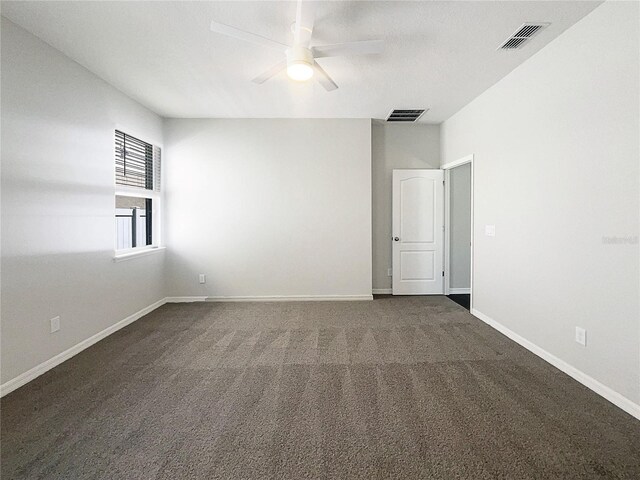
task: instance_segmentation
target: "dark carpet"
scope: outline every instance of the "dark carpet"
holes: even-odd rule
[[[1,400],[1,479],[325,479],[533,479],[640,479],[640,423],[636,420],[495,331],[445,297],[386,297],[367,302],[169,304],[162,307]]]

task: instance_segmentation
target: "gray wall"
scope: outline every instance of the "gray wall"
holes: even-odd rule
[[[216,120],[189,120],[171,119],[165,123],[167,202],[166,214],[169,267],[167,272],[168,290],[175,296],[259,297],[264,296],[371,296],[371,128],[369,120],[276,119]],[[202,285],[197,282],[199,272],[208,275],[207,283]]]
[[[442,125],[443,163],[474,153],[474,308],[636,404],[640,403],[640,310],[639,229],[640,123],[638,2],[605,2],[567,31]],[[573,341],[576,325],[587,329],[587,348]],[[495,237],[484,236],[485,225],[496,225]]]
[[[119,124],[150,140],[159,141],[162,135],[162,120],[37,38],[3,18],[1,26],[2,177],[1,216],[2,239],[1,382],[6,382],[164,297],[162,278],[163,255],[159,253],[119,263],[113,263],[115,242],[114,223],[114,128]],[[51,335],[49,320],[60,315],[61,329]]]
[[[449,184],[450,194],[450,271],[449,284],[450,288],[470,288],[471,232],[471,164],[464,164],[450,170]]]
[[[439,125],[419,124],[400,125],[372,121],[372,144],[371,159],[372,165],[373,245],[373,289],[391,289],[391,279],[386,271],[392,267],[391,252],[391,226],[392,170],[404,168],[439,169],[440,163],[440,129]]]

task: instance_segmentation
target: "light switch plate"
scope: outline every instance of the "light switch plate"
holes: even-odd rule
[[[576,327],[575,330],[575,341],[583,346],[586,346],[586,330],[580,327]]]
[[[50,320],[50,333],[52,333],[56,332],[61,329],[60,328],[60,318],[58,315]]]
[[[495,225],[485,225],[485,235],[487,236],[491,236],[491,237],[495,236]]]
[[[389,268],[387,273],[388,277],[392,277],[393,274],[392,269],[393,268]]]
[[[201,284],[205,284],[206,282],[206,275],[204,274],[199,274],[199,283]]]

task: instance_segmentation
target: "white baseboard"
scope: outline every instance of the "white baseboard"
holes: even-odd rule
[[[375,296],[375,294],[392,294],[392,288],[374,288],[373,290],[372,288],[372,292]]]
[[[179,296],[175,297],[166,297],[165,300],[166,303],[179,303],[202,302],[207,300],[208,296]]]
[[[16,389],[24,385],[91,346],[106,337],[130,324],[159,307],[166,303],[166,299],[163,298],[120,321],[53,357],[10,380],[0,385],[0,398]]]
[[[622,395],[552,354],[509,329],[476,309],[471,309],[471,313],[478,318],[525,348],[576,380],[588,388],[636,418],[640,420],[640,406]]]
[[[373,295],[319,295],[309,296],[295,295],[293,296],[212,296],[206,297],[206,301],[211,302],[268,302],[313,301],[360,301],[373,300]]]
[[[456,288],[450,287],[449,290],[449,294],[470,294],[471,292],[470,288]]]

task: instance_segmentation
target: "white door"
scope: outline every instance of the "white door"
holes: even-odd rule
[[[392,286],[394,295],[407,295],[444,294],[443,262],[444,232],[444,189],[443,182],[444,176],[442,170],[393,170],[392,201],[392,265],[393,269]]]

